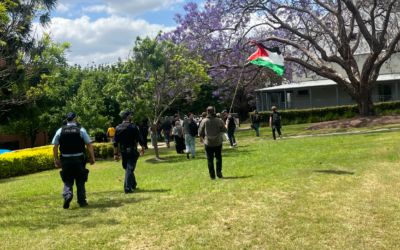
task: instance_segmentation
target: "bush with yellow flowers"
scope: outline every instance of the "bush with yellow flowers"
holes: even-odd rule
[[[47,146],[45,147],[41,147],[23,150],[10,153],[5,153],[0,155],[0,178],[6,178],[39,172],[42,171],[53,169],[55,168],[54,164],[53,153],[53,146]],[[114,154],[113,151],[113,143],[93,143],[92,145],[94,149],[95,158],[104,158],[102,159],[112,158]],[[90,157],[88,150],[86,148],[86,154],[88,160]]]
[[[5,178],[22,175],[53,169],[54,168],[53,153],[52,146],[36,148],[9,153],[5,153],[0,155],[0,178]]]

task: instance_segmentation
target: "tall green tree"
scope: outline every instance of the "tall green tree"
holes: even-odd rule
[[[36,72],[47,72],[46,65],[42,64],[38,64],[42,55],[46,50],[46,46],[42,40],[37,40],[38,34],[35,34],[32,23],[34,19],[38,19],[41,26],[48,26],[50,22],[50,13],[56,6],[58,0],[3,0],[0,4],[0,116],[17,105],[22,105],[38,98],[34,94],[35,92],[28,93],[33,88],[37,88],[40,82],[36,77]]]
[[[153,134],[153,138],[156,142],[156,125],[166,110],[179,98],[195,96],[199,90],[202,83],[208,82],[210,79],[204,70],[204,63],[200,57],[189,52],[184,45],[176,46],[170,41],[159,41],[160,32],[158,36],[154,39],[147,37],[143,40],[139,37],[136,39],[132,57],[125,62],[120,61],[112,67],[112,76],[110,82],[104,89],[106,93],[115,98],[122,108],[133,110],[140,117],[146,118],[150,121]],[[157,143],[155,144],[155,158],[160,160]]]

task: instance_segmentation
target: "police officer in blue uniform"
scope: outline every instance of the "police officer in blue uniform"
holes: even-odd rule
[[[136,125],[130,122],[132,113],[128,111],[123,111],[122,113],[123,123],[117,126],[114,137],[114,160],[119,163],[118,148],[118,144],[120,144],[120,148],[122,159],[122,165],[126,172],[125,177],[124,189],[125,193],[133,193],[133,189],[136,189],[137,183],[135,177],[134,172],[139,155],[137,148],[138,141],[142,148],[140,154],[143,155],[145,151],[145,145],[144,140],[139,130]]]
[[[86,169],[85,144],[90,154],[90,163],[92,166],[95,162],[93,149],[90,138],[85,129],[77,126],[77,117],[75,113],[69,112],[66,116],[67,125],[62,127],[57,131],[52,143],[54,145],[53,150],[54,161],[56,167],[62,167],[60,174],[64,184],[63,192],[62,193],[64,200],[63,208],[68,209],[73,197],[73,186],[75,181],[77,189],[78,204],[81,207],[87,206],[85,184],[88,178],[89,170]],[[60,146],[61,158],[61,162],[58,157],[58,149]]]

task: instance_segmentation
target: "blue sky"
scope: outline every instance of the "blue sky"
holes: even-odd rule
[[[110,62],[114,62],[120,57],[125,60],[133,44],[135,39],[138,35],[142,37],[149,35],[153,36],[157,34],[159,30],[168,31],[173,29],[176,25],[173,19],[175,13],[184,13],[183,6],[189,2],[195,2],[200,5],[205,0],[100,0],[94,1],[88,0],[84,1],[76,0],[59,0],[58,5],[56,10],[52,12],[52,22],[49,29],[38,28],[38,32],[45,32],[50,33],[51,37],[57,42],[70,42],[72,46],[71,52],[69,53],[68,58],[70,64],[79,64],[84,66],[93,62],[97,64]]]

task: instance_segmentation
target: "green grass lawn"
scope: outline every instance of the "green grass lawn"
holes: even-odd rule
[[[311,135],[318,134],[324,134],[344,132],[359,131],[372,130],[387,129],[400,128],[400,124],[396,124],[377,126],[373,126],[358,128],[346,128],[336,129],[314,130],[303,130],[306,128],[315,124],[311,123],[306,124],[288,125],[283,125],[281,132],[284,137],[289,136]],[[239,131],[235,133],[235,137],[239,140],[256,139],[272,139],[272,130],[267,124],[263,124],[260,130],[260,137],[256,137],[255,130],[251,130]],[[242,125],[242,127],[247,127],[251,124],[245,124],[247,125]]]
[[[171,161],[159,163],[145,162],[145,160],[154,157],[151,150],[139,160],[136,172],[139,190],[132,194],[123,194],[124,171],[119,163],[105,161],[89,167],[90,173],[87,189],[88,207],[81,208],[77,205],[75,197],[69,210],[62,209],[62,184],[58,170],[44,172],[22,177],[0,180],[0,233],[1,249],[400,249],[400,185],[399,152],[400,131],[353,135],[244,142],[240,142],[237,148],[223,150],[223,173],[226,178],[210,181],[202,147],[198,144],[196,160],[188,160],[182,155],[175,154],[173,149],[161,149],[161,157],[168,157]],[[283,132],[287,135],[290,129],[297,131],[305,124],[295,127],[285,126]],[[246,137],[246,132],[238,132],[237,137]]]

